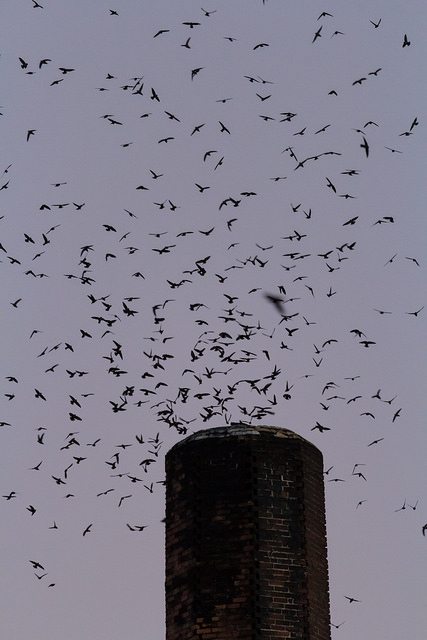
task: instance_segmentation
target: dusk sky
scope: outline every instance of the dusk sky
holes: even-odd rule
[[[8,0],[2,3],[0,220],[1,362],[0,388],[1,636],[13,640],[164,640],[164,455],[172,445],[196,430],[240,422],[288,427],[315,444],[324,455],[332,633],[333,640],[424,640],[427,626],[426,381],[426,288],[425,139],[427,5],[420,0],[333,0],[325,5],[313,0],[217,0],[201,5],[191,0]]]

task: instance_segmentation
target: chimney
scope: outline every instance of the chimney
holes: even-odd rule
[[[168,452],[166,461],[166,640],[330,640],[329,599],[322,454],[315,446],[290,430],[276,427],[234,424],[197,432],[181,441]]]

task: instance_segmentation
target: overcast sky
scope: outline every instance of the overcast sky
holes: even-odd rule
[[[1,634],[9,639],[62,640],[164,639],[164,454],[176,441],[199,429],[240,421],[288,427],[317,445],[324,454],[333,639],[423,640],[427,623],[425,603],[427,542],[425,394],[426,367],[425,64],[426,5],[419,0],[338,1],[217,0],[202,7],[195,1],[9,0],[2,4],[1,100],[2,164],[0,168],[1,352]]]

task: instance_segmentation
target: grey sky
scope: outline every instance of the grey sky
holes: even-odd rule
[[[237,0],[203,4],[207,17],[197,2],[44,0],[34,9],[32,0],[2,3],[1,108],[2,158],[0,187],[1,361],[1,452],[0,485],[2,498],[1,625],[3,637],[51,640],[163,638],[164,453],[185,432],[245,419],[292,428],[324,451],[326,474],[326,487],[332,621],[334,638],[423,639],[427,622],[425,610],[426,505],[425,362],[425,309],[425,284],[426,218],[424,208],[426,9],[424,1],[300,2]],[[265,293],[283,296],[286,320],[264,297]],[[29,560],[38,561],[46,571],[34,569]],[[141,533],[126,525],[148,525]],[[348,604],[346,594],[362,601]],[[312,430],[319,423],[331,431]]]

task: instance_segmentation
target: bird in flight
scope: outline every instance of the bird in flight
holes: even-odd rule
[[[369,145],[365,137],[363,137],[363,141],[360,145],[360,147],[364,149],[366,157],[369,157]]]
[[[317,31],[315,33],[313,37],[312,44],[319,38],[321,37],[321,33],[323,25],[321,25]]]
[[[349,602],[350,603],[354,603],[354,602],[358,603],[362,602],[360,600],[353,597],[345,596],[344,596]]]
[[[331,430],[330,428],[322,425],[318,422],[316,422],[316,425],[310,429],[313,431],[313,430],[317,430],[321,433]]]

